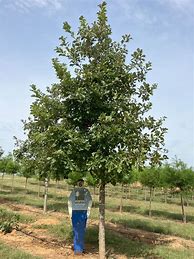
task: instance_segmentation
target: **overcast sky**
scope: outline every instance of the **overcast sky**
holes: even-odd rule
[[[194,0],[108,0],[108,15],[113,34],[113,39],[119,40],[122,34],[130,33],[133,39],[129,45],[129,54],[138,47],[143,49],[146,56],[152,63],[153,69],[148,78],[149,82],[157,83],[158,87],[153,96],[153,113],[156,117],[167,116],[165,126],[169,128],[166,138],[166,147],[169,151],[168,157],[172,158],[176,156],[184,161],[190,166],[194,166]],[[91,0],[0,0],[0,146],[7,152],[12,151],[14,144],[13,136],[24,139],[21,120],[29,116],[29,108],[32,101],[29,86],[33,83],[43,90],[52,83],[57,82],[50,59],[56,56],[54,49],[59,43],[58,39],[63,33],[62,27],[64,21],[68,21],[76,31],[79,16],[84,15],[90,23],[96,19],[97,6],[101,1]]]

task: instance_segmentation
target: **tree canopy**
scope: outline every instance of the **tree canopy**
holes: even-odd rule
[[[67,63],[61,62],[58,58],[53,59],[53,65],[59,81],[47,89],[47,93],[42,93],[34,84],[31,88],[35,100],[31,106],[31,118],[24,123],[28,138],[29,148],[33,157],[35,157],[43,171],[60,171],[66,178],[71,172],[84,175],[88,171],[99,182],[115,184],[123,179],[123,174],[129,172],[131,167],[137,163],[143,165],[147,160],[151,164],[157,164],[166,157],[163,153],[164,135],[166,129],[162,127],[163,117],[157,120],[150,115],[146,115],[152,106],[150,99],[156,86],[146,82],[146,74],[151,68],[151,63],[146,61],[142,50],[138,49],[132,54],[130,63],[126,65],[127,43],[131,40],[131,35],[124,35],[119,43],[111,39],[111,29],[107,21],[106,4],[102,3],[95,22],[90,26],[84,17],[80,16],[80,26],[77,33],[73,32],[70,25],[65,21],[63,28],[68,37],[60,36],[60,46],[56,48],[56,53]],[[68,64],[73,68],[73,72],[69,68]]]
[[[127,45],[131,39],[131,35],[124,35],[118,43],[111,38],[112,31],[107,17],[106,3],[104,1],[99,7],[96,20],[90,26],[83,16],[79,17],[80,25],[76,33],[66,21],[63,26],[64,35],[60,37],[60,44],[56,49],[59,58],[52,59],[58,82],[48,87],[46,93],[41,92],[35,85],[30,86],[35,99],[30,108],[31,116],[24,124],[24,128],[27,134],[28,151],[34,159],[42,172],[60,172],[65,178],[77,175],[84,176],[89,173],[100,187],[101,192],[107,183],[123,182],[124,176],[130,175],[133,166],[143,167],[147,163],[153,165],[161,163],[166,157],[164,153],[164,135],[167,129],[162,126],[164,118],[155,119],[150,113],[152,106],[150,98],[157,86],[147,82],[146,75],[151,69],[151,63],[146,61],[143,50],[138,48],[131,56],[130,62],[127,64]]]

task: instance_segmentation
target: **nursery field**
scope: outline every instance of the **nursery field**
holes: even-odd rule
[[[93,200],[93,205],[90,218],[87,225],[87,230],[85,242],[86,246],[86,253],[82,256],[74,256],[72,249],[72,230],[67,208],[67,199],[72,187],[67,185],[64,181],[56,182],[52,181],[49,183],[48,208],[48,212],[43,215],[43,206],[44,184],[39,187],[37,179],[29,179],[25,189],[25,178],[16,176],[12,187],[12,180],[10,176],[5,175],[3,181],[0,177],[0,229],[0,258],[9,259],[36,259],[40,258],[55,259],[73,258],[77,257],[82,258],[98,258],[98,189],[90,188]],[[106,242],[107,258],[145,258],[194,259],[194,201],[192,195],[188,196],[185,206],[187,218],[187,223],[182,223],[181,207],[179,194],[168,193],[168,196],[160,190],[155,190],[152,206],[152,217],[149,216],[149,190],[143,188],[137,185],[123,188],[120,186],[108,186],[106,192]]]

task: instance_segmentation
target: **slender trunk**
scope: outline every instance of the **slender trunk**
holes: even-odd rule
[[[61,192],[60,181],[59,179],[57,182],[57,189],[59,193]]]
[[[56,180],[55,189],[55,197],[57,195],[58,187],[58,180]]]
[[[93,193],[94,197],[93,202],[93,207],[95,207],[95,201],[96,197],[95,199],[96,193],[96,187],[94,185],[93,189]]]
[[[152,203],[151,205],[152,201],[152,192],[153,188],[151,186],[150,189],[150,195],[149,208],[149,217],[153,216],[152,215],[151,207]]]
[[[138,199],[139,189],[136,189],[136,199]]]
[[[125,196],[126,201],[128,198],[128,190],[127,192],[128,188],[126,190],[126,186],[125,186],[124,190]]]
[[[44,200],[44,207],[43,212],[46,213],[47,211],[47,205],[48,191],[48,180],[49,179],[45,178],[45,185]]]
[[[120,203],[120,213],[122,213],[123,205],[123,192],[124,188],[122,184],[121,190],[121,194]]]
[[[27,194],[27,188],[28,178],[26,176],[25,185],[25,190]]]
[[[184,205],[184,200],[182,192],[180,195],[181,195],[181,201],[182,213],[183,223],[186,223],[186,215]]]
[[[144,192],[144,200],[147,201],[147,191],[145,187]]]
[[[165,204],[167,204],[167,191],[165,189],[164,196]]]
[[[189,204],[189,198],[187,194],[186,201],[186,205],[188,208]]]
[[[12,183],[11,192],[13,192],[14,186],[14,174],[12,174]]]
[[[99,202],[99,259],[105,259],[106,250],[105,249],[105,184],[103,183],[100,184]]]
[[[4,171],[2,174],[1,187],[2,191],[3,190],[3,186],[4,176]]]
[[[93,195],[96,195],[96,187],[94,185],[93,190]]]
[[[38,197],[40,197],[41,184],[41,181],[39,179],[38,184]]]
[[[154,200],[155,196],[155,188],[153,188],[153,193],[152,200]]]

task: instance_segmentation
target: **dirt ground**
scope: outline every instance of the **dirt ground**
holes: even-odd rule
[[[18,211],[22,214],[35,216],[37,220],[35,222],[26,224],[19,224],[19,230],[12,231],[12,233],[4,235],[5,234],[0,233],[0,239],[5,243],[11,246],[27,252],[33,255],[40,256],[47,259],[61,259],[68,258],[66,259],[77,258],[89,258],[93,259],[98,258],[98,254],[94,247],[86,245],[86,253],[83,255],[74,255],[73,251],[69,245],[64,242],[50,236],[46,230],[42,229],[34,228],[34,225],[38,226],[43,224],[50,225],[59,224],[61,219],[64,219],[65,215],[61,213],[57,212],[49,212],[46,216],[42,217],[42,210],[28,206],[11,204],[1,200],[1,204],[3,205],[3,203],[8,207],[14,211]],[[110,223],[106,224],[106,228],[116,232],[119,235],[123,235],[129,239],[147,243],[150,244],[164,244],[171,247],[176,248],[194,248],[194,241],[188,240],[173,236],[165,235],[134,229],[124,228],[123,226]],[[89,221],[89,225],[96,225],[99,223],[96,221]],[[121,255],[114,258],[125,259],[126,257]]]

